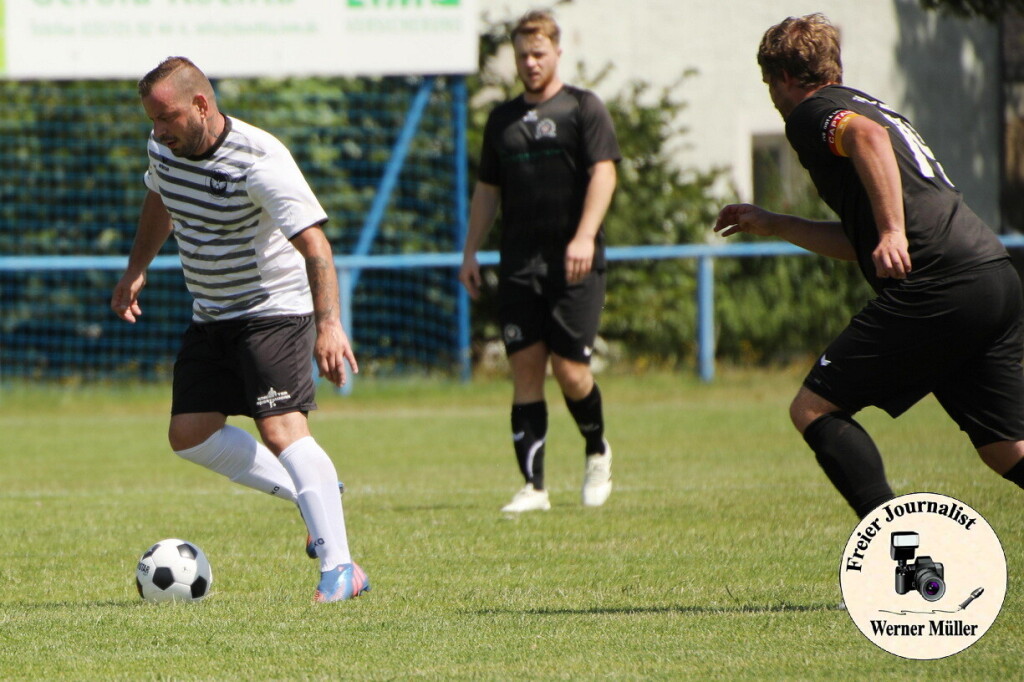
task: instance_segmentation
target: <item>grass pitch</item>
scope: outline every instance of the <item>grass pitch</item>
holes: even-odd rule
[[[554,509],[510,519],[497,511],[521,484],[508,439],[508,382],[442,383],[360,381],[349,399],[325,391],[312,418],[314,435],[332,456],[346,485],[345,510],[353,552],[370,577],[374,591],[350,603],[312,605],[318,567],[304,555],[302,522],[292,506],[245,489],[172,455],[165,441],[169,387],[65,389],[7,385],[0,394],[0,679],[845,679],[1006,679],[1019,677],[1024,595],[1015,578],[1023,565],[1021,491],[986,469],[932,398],[896,422],[872,409],[859,417],[879,442],[896,493],[934,490],[963,500],[982,513],[1002,539],[1011,581],[1002,613],[984,638],[959,655],[937,661],[902,660],[873,646],[839,608],[838,561],[856,521],[788,422],[787,406],[802,373],[726,371],[707,387],[682,375],[602,376],[609,436],[615,450],[614,493],[603,509],[581,509],[582,443],[552,383],[547,387],[551,420],[546,471]],[[202,546],[214,568],[213,594],[200,604],[149,605],[139,600],[134,588],[134,562],[153,542],[176,535]]]

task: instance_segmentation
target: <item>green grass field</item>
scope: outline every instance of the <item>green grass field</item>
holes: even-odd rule
[[[986,469],[932,398],[896,422],[872,409],[860,417],[879,442],[895,492],[936,491],[964,500],[983,514],[1002,539],[1011,578],[1002,613],[984,638],[959,655],[936,661],[909,661],[887,654],[865,638],[839,607],[838,560],[857,519],[827,481],[787,417],[787,406],[802,373],[722,371],[711,386],[682,375],[602,376],[609,435],[615,449],[615,493],[600,510],[578,506],[583,444],[552,384],[548,386],[551,425],[546,452],[552,511],[507,518],[497,511],[520,485],[508,434],[509,385],[503,380],[458,383],[361,381],[349,399],[325,391],[312,419],[314,435],[333,457],[347,489],[345,507],[353,552],[372,580],[373,592],[349,603],[312,605],[318,567],[303,554],[304,528],[294,507],[239,487],[173,455],[165,442],[169,387],[57,389],[6,384],[0,394],[0,679],[756,679],[1019,679],[1024,597],[1016,577],[1023,565],[1021,491]],[[214,566],[213,594],[200,604],[146,605],[136,595],[133,570],[138,556],[158,539],[183,536],[203,548]]]

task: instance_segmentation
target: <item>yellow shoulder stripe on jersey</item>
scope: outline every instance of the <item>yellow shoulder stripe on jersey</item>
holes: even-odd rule
[[[845,157],[849,156],[845,150],[843,144],[843,136],[848,125],[854,118],[861,115],[849,110],[839,110],[832,113],[826,121],[825,132],[827,142],[832,153],[836,155]]]

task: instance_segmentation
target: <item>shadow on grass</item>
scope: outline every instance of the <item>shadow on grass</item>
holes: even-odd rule
[[[83,601],[79,602],[70,600],[45,602],[10,602],[6,605],[14,609],[20,609],[26,611],[48,611],[56,609],[84,609],[107,608],[194,608],[205,602],[179,601],[172,601],[157,603],[146,601],[136,596],[121,600]]]
[[[683,606],[679,605],[665,606],[635,607],[626,606],[618,607],[596,607],[573,609],[543,608],[525,609],[485,609],[476,611],[475,615],[534,615],[547,616],[570,615],[619,615],[673,613],[687,614],[770,613],[845,611],[840,604],[817,604],[807,605],[779,604],[777,605],[747,605],[719,607],[705,606]]]

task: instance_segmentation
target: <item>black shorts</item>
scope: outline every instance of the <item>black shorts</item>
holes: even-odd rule
[[[897,417],[927,394],[933,392],[942,406],[968,436],[975,448],[1001,441],[1024,440],[1024,373],[1021,363],[1024,352],[1021,281],[1008,260],[991,263],[951,277],[930,282],[906,283],[886,289],[854,316],[847,328],[830,344],[803,382],[808,389],[852,414],[872,404]]]
[[[581,281],[571,284],[566,283],[564,272],[541,272],[525,267],[522,271],[503,276],[499,283],[498,299],[499,305],[498,315],[506,351],[510,355],[538,342],[544,342],[550,351],[569,360],[589,364],[604,302],[606,275],[604,270],[593,270]]]
[[[311,315],[304,315],[197,323],[193,321],[183,335],[182,345],[174,365],[172,414],[217,412],[227,415],[243,415],[255,418],[316,409],[312,359],[315,329]]]

